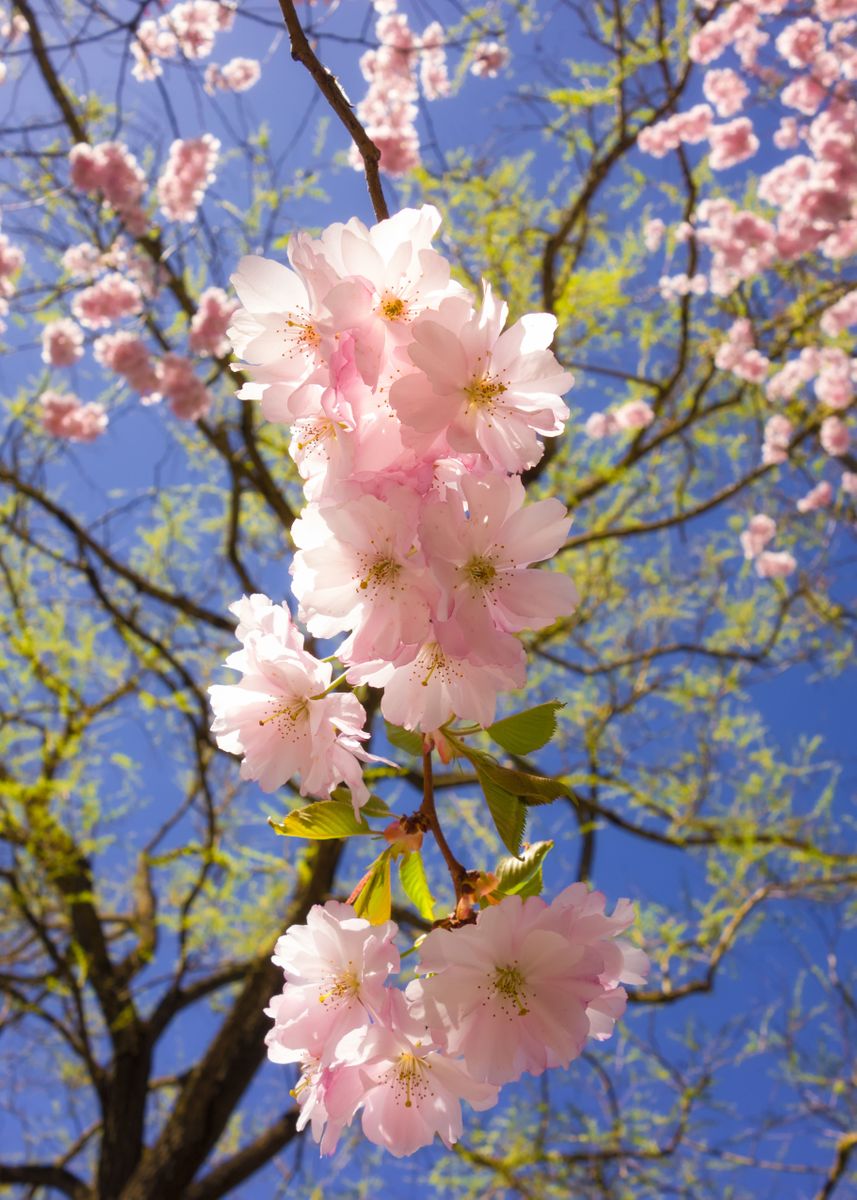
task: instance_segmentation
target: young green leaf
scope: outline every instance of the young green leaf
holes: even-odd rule
[[[477,763],[475,754],[471,751],[468,755],[476,768],[491,779],[497,786],[521,798],[526,805],[535,805],[549,803],[568,794],[568,787],[561,781],[501,766],[488,756],[479,754]]]
[[[526,809],[522,802],[514,795],[496,784],[490,776],[481,769],[481,763],[475,762],[477,774],[490,812],[500,838],[513,855],[517,855],[524,833],[526,821]]]
[[[392,904],[391,875],[391,848],[386,848],[375,861],[370,869],[367,880],[356,899],[354,905],[356,915],[367,918],[371,924],[379,924],[390,919]]]
[[[553,841],[549,840],[531,844],[525,849],[520,858],[505,857],[499,860],[494,870],[498,880],[498,890],[508,895],[515,894],[538,894],[533,891],[524,891],[536,876],[540,876],[542,863],[554,845]]]
[[[421,757],[423,752],[423,736],[420,732],[406,730],[385,721],[386,734],[390,743],[395,747],[413,756]]]
[[[336,800],[315,802],[289,814],[281,822],[269,817],[268,822],[276,833],[284,836],[318,840],[370,835],[373,831],[365,821],[356,819],[351,804]]]
[[[403,889],[422,917],[430,921],[434,918],[435,901],[430,891],[420,851],[413,851],[404,855],[400,862],[400,877]]]
[[[549,742],[556,730],[556,714],[563,706],[562,702],[552,701],[515,714],[499,721],[488,727],[486,731],[491,739],[511,754],[522,755],[538,750]]]

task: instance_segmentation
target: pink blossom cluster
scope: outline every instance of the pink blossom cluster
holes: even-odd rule
[[[97,403],[83,404],[75,395],[46,391],[41,398],[41,423],[46,432],[57,438],[73,442],[93,442],[106,430],[108,418],[103,406]]]
[[[648,426],[654,420],[655,414],[651,406],[641,398],[635,398],[608,412],[595,412],[590,414],[583,429],[590,438],[598,440],[623,432],[636,432]]]
[[[42,333],[42,361],[50,366],[61,367],[73,366],[84,354],[84,337],[82,329],[73,321],[67,318],[52,320],[44,326]]]
[[[357,114],[366,131],[381,153],[380,166],[387,173],[394,176],[405,174],[420,164],[419,134],[415,125],[420,88],[425,99],[432,102],[450,94],[445,31],[438,21],[432,21],[420,37],[411,30],[406,14],[398,12],[396,0],[383,0],[374,6],[379,15],[375,30],[379,46],[365,52],[360,61],[361,71],[369,89],[357,106]],[[474,46],[470,71],[478,77],[495,77],[509,59],[509,50],[499,42],[480,41]],[[349,160],[354,169],[363,170],[363,161],[355,146],[349,149]]]
[[[221,67],[211,63],[206,69],[204,77],[204,86],[207,93],[212,94],[219,90],[240,93],[248,90],[256,84],[261,77],[261,66],[258,60],[244,57],[235,57]]]
[[[12,244],[7,235],[0,232],[0,332],[5,328],[2,318],[8,313],[8,302],[16,291],[16,278],[23,268],[24,262],[24,255],[21,249]]]
[[[162,61],[173,59],[198,60],[208,57],[213,51],[217,34],[231,29],[234,21],[236,5],[228,0],[183,0],[156,19],[146,19],[138,25],[131,49],[135,62],[132,72],[137,81],[153,81],[163,73]]]
[[[755,383],[762,383],[766,377],[770,363],[755,347],[751,322],[744,317],[735,321],[728,331],[726,340],[719,347],[715,356],[715,364],[719,369],[728,371],[744,381]]]
[[[524,685],[526,656],[517,634],[549,625],[575,608],[576,590],[567,575],[533,568],[556,553],[566,537],[570,519],[554,498],[527,504],[519,476],[544,453],[540,438],[559,434],[569,413],[561,398],[572,382],[549,349],[557,323],[551,315],[531,314],[505,329],[508,312],[487,284],[479,304],[450,278],[449,264],[430,244],[441,220],[435,209],[405,210],[369,230],[357,220],[331,226],[317,240],[300,233],[289,240],[290,267],[254,256],[242,259],[233,281],[242,303],[229,333],[249,380],[238,395],[260,403],[264,417],[292,427],[290,450],[303,479],[309,503],[292,528],[297,551],[290,568],[301,621],[320,639],[348,634],[336,651],[351,684],[368,683],[383,690],[382,713],[393,723],[433,732],[453,716],[489,725],[500,693]],[[284,730],[272,724],[265,733],[273,756]],[[257,736],[250,720],[244,732]]]
[[[103,204],[113,209],[131,234],[140,234],[146,229],[146,219],[141,203],[146,187],[145,175],[133,155],[122,142],[106,142],[95,145],[79,143],[72,147],[69,156],[71,185],[76,191],[99,194]]]
[[[136,246],[127,242],[125,238],[120,236],[104,252],[90,243],[81,243],[70,246],[64,252],[61,259],[62,268],[73,278],[80,281],[90,282],[109,271],[120,272],[128,281],[137,286],[143,297],[149,299],[155,296],[160,285],[160,272],[148,256]]]
[[[138,285],[130,279],[117,272],[110,272],[92,285],[78,292],[71,305],[73,315],[80,324],[89,329],[106,328],[122,319],[139,314],[143,307],[143,295]]]
[[[205,416],[211,407],[211,396],[204,382],[195,373],[191,359],[169,352],[156,362],[141,336],[130,332],[122,331],[97,338],[93,348],[95,360],[102,366],[123,378],[130,388],[139,393],[144,406],[156,404],[166,397],[175,416],[183,420],[195,421]]]
[[[231,320],[238,306],[221,288],[213,287],[207,289],[200,295],[196,311],[190,323],[189,344],[191,349],[199,355],[222,356],[228,352],[229,346],[227,331]]]
[[[198,138],[175,140],[171,145],[167,161],[157,183],[158,201],[161,211],[167,219],[187,223],[194,220],[207,188],[213,182],[220,149],[220,141],[207,133]]]
[[[776,535],[777,529],[775,521],[766,514],[756,514],[750,520],[747,527],[740,535],[740,543],[746,560],[754,560],[757,574],[762,578],[781,577],[791,574],[796,568],[796,561],[790,553],[781,551],[768,551],[766,548]]]
[[[275,1023],[265,1039],[273,1062],[300,1065],[301,1075],[294,1092],[300,1109],[299,1130],[309,1124],[323,1154],[332,1154],[342,1133],[359,1115],[365,1137],[400,1158],[432,1143],[436,1134],[448,1148],[463,1134],[462,1100],[480,1112],[496,1104],[500,1085],[557,1066],[566,1066],[582,1052],[588,1039],[607,1039],[626,1006],[624,983],[644,983],[649,963],[644,953],[619,938],[635,919],[630,902],[620,899],[611,917],[605,912],[605,897],[577,882],[548,904],[539,898],[508,897],[479,913],[473,924],[430,932],[420,945],[417,977],[403,991],[388,984],[400,964],[393,921],[373,927],[349,906],[332,901],[311,910],[306,925],[292,927],[277,943],[273,961],[284,970],[285,986],[265,1010]]]
[[[238,621],[236,636],[243,646],[226,660],[226,665],[242,673],[242,680],[237,685],[216,685],[208,689],[215,718],[212,729],[222,750],[243,755],[241,778],[258,781],[264,791],[274,791],[292,777],[300,776],[301,795],[326,796],[342,781],[350,788],[355,811],[369,799],[360,762],[379,761],[366,753],[360,744],[370,736],[364,730],[366,713],[353,694],[332,691],[332,665],[319,660],[304,649],[304,639],[295,626],[285,605],[274,605],[267,596],[258,594],[243,598],[230,607]]]

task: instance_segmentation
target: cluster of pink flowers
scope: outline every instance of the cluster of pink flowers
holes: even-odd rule
[[[183,420],[197,420],[206,415],[211,407],[211,396],[205,384],[195,373],[193,363],[185,357],[169,352],[156,362],[142,338],[134,333],[124,331],[100,337],[93,345],[94,357],[100,365],[123,378],[130,388],[139,393],[144,405],[156,404],[166,397],[175,416]]]
[[[145,176],[134,156],[122,142],[105,142],[97,145],[79,143],[72,148],[69,155],[71,184],[77,191],[100,194],[104,204],[115,210],[130,233],[139,234],[145,230],[146,218],[141,205],[146,186]]]
[[[227,335],[229,324],[238,306],[221,288],[213,287],[206,290],[200,295],[196,312],[191,320],[189,338],[190,348],[197,354],[218,357],[225,355],[229,349],[229,341]]]
[[[16,278],[24,266],[24,255],[20,248],[12,244],[7,235],[0,233],[0,332],[5,328],[2,318],[8,313],[8,302],[16,291]]]
[[[42,361],[51,366],[60,367],[71,366],[84,355],[84,337],[82,329],[73,321],[67,318],[61,318],[47,323],[42,332]]]
[[[155,20],[144,20],[139,24],[131,49],[135,62],[132,73],[139,82],[153,81],[163,73],[162,61],[173,59],[198,60],[208,57],[213,51],[217,34],[231,29],[234,21],[236,5],[228,0],[183,0]]]
[[[357,106],[357,114],[368,134],[381,152],[380,165],[389,175],[403,175],[420,164],[419,135],[415,125],[420,87],[425,99],[431,101],[448,96],[450,92],[444,29],[438,21],[430,22],[420,38],[410,29],[407,16],[397,11],[397,0],[384,0],[374,6],[380,15],[375,30],[380,47],[367,51],[360,59],[361,71],[369,86],[367,93]],[[501,43],[480,41],[474,48],[470,72],[479,77],[494,77],[509,59],[509,51]],[[349,161],[358,171],[363,169],[362,157],[353,145],[349,152]]]
[[[434,208],[403,211],[369,230],[357,220],[329,227],[317,241],[299,233],[288,242],[292,269],[258,257],[243,258],[233,281],[243,305],[230,332],[236,354],[249,364],[242,399],[259,400],[266,418],[292,426],[291,447],[310,502],[292,529],[298,550],[291,567],[300,618],[315,637],[349,635],[336,651],[351,684],[368,682],[384,690],[382,713],[394,723],[431,732],[453,716],[490,724],[499,692],[523,686],[526,660],[518,632],[543,628],[573,610],[577,593],[567,576],[531,568],[553,555],[564,541],[570,521],[563,506],[553,498],[527,505],[519,474],[536,463],[544,451],[538,437],[559,435],[569,412],[560,398],[572,383],[549,349],[557,322],[551,316],[531,313],[506,330],[507,309],[486,285],[481,305],[450,279],[448,262],[430,246],[441,219]],[[283,731],[273,725],[266,727],[272,756]],[[245,734],[257,736],[248,717]]]
[[[344,1129],[359,1115],[365,1137],[397,1156],[410,1155],[439,1136],[448,1148],[462,1136],[462,1100],[480,1112],[496,1104],[500,1085],[557,1066],[566,1066],[581,1054],[588,1038],[607,1039],[628,1000],[622,982],[643,983],[648,966],[646,955],[618,937],[634,920],[632,905],[620,899],[612,916],[606,914],[604,896],[577,882],[549,904],[538,898],[509,897],[479,913],[474,923],[453,930],[435,929],[420,943],[418,976],[403,992],[387,983],[400,966],[393,921],[372,927],[345,904],[333,902],[311,909],[306,925],[292,927],[277,943],[273,961],[284,970],[285,986],[265,1010],[275,1023],[266,1040],[272,1062],[301,1065],[301,1076],[294,1093],[300,1106],[299,1130],[309,1124],[323,1154],[332,1154]]]
[[[41,421],[44,428],[53,437],[73,442],[93,442],[106,430],[108,418],[103,406],[97,403],[83,404],[74,394],[62,394],[47,390],[41,397]]]
[[[204,88],[210,95],[219,90],[240,93],[248,90],[256,84],[261,77],[261,67],[258,60],[244,57],[237,57],[232,59],[222,67],[211,63],[206,69],[204,77]]]
[[[742,318],[735,321],[728,331],[726,341],[721,344],[715,356],[715,365],[719,368],[730,372],[739,378],[749,382],[760,383],[765,379],[770,364],[768,359],[755,349],[752,324],[748,319]]]
[[[171,145],[167,161],[157,183],[157,192],[160,209],[168,219],[188,223],[194,220],[207,188],[213,182],[220,149],[220,141],[207,133],[198,138],[175,140]]]
[[[763,578],[780,577],[790,575],[796,568],[795,558],[787,552],[768,551],[766,548],[776,535],[777,529],[775,521],[765,514],[756,514],[750,520],[747,527],[740,535],[740,543],[746,560],[755,560],[755,567],[758,575]]]
[[[588,417],[584,427],[585,432],[590,438],[598,440],[623,432],[636,432],[650,425],[656,416],[649,403],[640,398],[635,398],[608,412],[594,412]]]
[[[71,307],[73,315],[80,324],[89,329],[106,328],[122,319],[139,314],[143,307],[143,296],[140,288],[134,281],[116,272],[112,272],[104,276],[91,286],[82,290],[74,297]]]

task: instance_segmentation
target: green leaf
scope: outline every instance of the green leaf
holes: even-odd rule
[[[400,863],[400,877],[403,889],[422,917],[428,920],[433,920],[434,914],[435,901],[430,891],[421,854],[418,850],[405,854]]]
[[[491,739],[511,754],[522,755],[538,750],[550,741],[556,729],[556,713],[564,706],[562,702],[552,701],[503,719],[488,727],[486,731]]]
[[[520,798],[528,805],[550,803],[558,798],[569,794],[569,789],[563,782],[502,766],[489,756],[466,747],[461,748],[477,770],[490,779],[495,786]]]
[[[382,817],[387,817],[392,815],[390,808],[381,798],[372,794],[369,799],[360,809],[361,816]],[[331,794],[332,799],[352,807],[351,795],[348,789],[339,786]]]
[[[513,855],[517,855],[524,833],[526,821],[526,810],[522,802],[513,794],[496,785],[489,775],[482,770],[480,764],[477,760],[474,764],[491,815],[500,838]]]
[[[390,919],[392,904],[391,875],[391,848],[386,848],[374,862],[368,873],[368,877],[354,904],[355,915],[367,918],[372,924],[379,924]]]
[[[276,833],[285,836],[319,840],[350,837],[360,835],[370,835],[373,831],[366,822],[355,818],[352,805],[338,800],[316,802],[290,813],[281,822],[269,817],[268,822]]]
[[[498,880],[498,890],[508,895],[515,894],[522,895],[539,894],[535,891],[527,888],[538,877],[539,883],[541,876],[541,866],[546,856],[554,846],[554,842],[549,840],[535,843],[526,848],[520,858],[505,857],[499,860],[494,870]]]
[[[423,751],[423,736],[420,732],[406,730],[385,721],[386,734],[390,743],[397,748],[413,756],[422,757]]]

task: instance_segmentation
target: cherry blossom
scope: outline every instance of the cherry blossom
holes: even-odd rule
[[[755,560],[756,573],[762,578],[776,578],[785,577],[793,573],[796,569],[796,560],[789,552],[781,552],[763,551]]]
[[[495,1106],[498,1096],[498,1087],[472,1079],[460,1058],[450,1057],[439,1051],[424,1023],[412,1016],[401,993],[389,992],[382,1022],[355,1031],[341,1040],[336,1052],[348,1065],[333,1078],[324,1097],[330,1115],[351,1118],[358,1108],[362,1110],[361,1123],[365,1137],[397,1157],[408,1156],[438,1137],[449,1148],[461,1137],[463,1127],[461,1100],[465,1100],[478,1112]],[[359,1091],[354,1085],[354,1075],[359,1076]]]
[[[168,352],[161,361],[158,370],[158,389],[169,399],[170,407],[176,417],[183,420],[199,420],[207,414],[211,404],[211,396],[203,381],[195,374],[192,362],[184,357]]]
[[[44,326],[42,333],[42,361],[52,366],[60,367],[71,366],[84,355],[84,335],[80,327],[73,321],[67,318],[62,318],[50,322]]]
[[[104,204],[115,210],[131,233],[140,234],[146,229],[146,218],[140,204],[146,188],[146,178],[134,156],[122,142],[105,142],[95,145],[79,143],[73,147],[69,155],[71,185],[78,191],[100,194]]]
[[[517,473],[536,463],[543,453],[537,435],[554,436],[561,432],[569,411],[560,398],[572,384],[572,376],[564,372],[549,348],[556,328],[556,319],[546,314],[529,314],[503,332],[508,310],[504,302],[497,303],[490,286],[486,284],[482,308],[474,312],[467,301],[454,296],[441,302],[436,311],[424,314],[413,323],[413,341],[407,352],[417,370],[397,378],[390,390],[390,402],[402,422],[405,441],[419,448],[427,448],[442,433],[455,452],[483,452],[493,466]]]
[[[826,507],[831,503],[833,496],[832,484],[825,480],[814,487],[808,493],[798,500],[796,506],[799,512],[806,513]]]
[[[189,346],[195,353],[216,356],[225,355],[229,349],[229,341],[227,331],[231,320],[238,306],[221,288],[213,287],[207,289],[200,295],[196,312],[191,320],[189,338]]]
[[[215,685],[208,689],[215,718],[212,728],[219,746],[226,752],[242,756],[241,778],[259,781],[262,790],[271,792],[299,774],[301,795],[326,796],[342,781],[350,788],[355,808],[367,802],[369,794],[362,777],[361,761],[375,761],[359,744],[369,736],[364,730],[365,711],[352,694],[326,693],[332,679],[332,667],[303,650],[303,637],[283,617],[276,631],[249,630],[241,650],[230,655],[225,665],[242,673],[242,681],[233,685]]]
[[[439,616],[451,619],[469,644],[471,656],[487,664],[501,664],[515,658],[499,635],[527,629],[541,629],[575,610],[578,595],[570,578],[560,573],[532,569],[530,564],[552,557],[565,539],[570,522],[566,510],[558,500],[548,499],[525,505],[525,490],[519,479],[493,474],[482,477],[464,476],[459,493],[451,493],[447,499],[426,505],[420,527],[421,542],[429,565],[443,591],[445,608]]]
[[[819,439],[822,447],[827,454],[833,456],[841,456],[847,453],[850,445],[850,434],[845,422],[835,416],[829,416],[822,422],[819,433]]]
[[[75,395],[46,391],[41,396],[41,423],[46,432],[57,438],[73,442],[93,442],[106,430],[108,422],[107,414],[103,406],[97,403],[82,403]]]
[[[480,41],[474,48],[473,53],[474,57],[470,67],[471,73],[478,77],[495,78],[508,63],[510,59],[510,52],[507,47],[496,41]]]
[[[588,916],[584,892],[564,893],[552,907],[536,897],[525,900],[513,895],[478,913],[475,924],[451,931],[436,928],[420,944],[420,971],[428,973],[406,989],[416,1016],[424,1018],[434,1037],[453,1055],[460,1054],[473,1078],[499,1084],[518,1079],[525,1071],[537,1075],[550,1066],[565,1065],[580,1054],[590,1034],[608,1036],[607,1024],[624,1009],[624,989],[618,989],[619,979],[639,980],[646,966],[644,956],[632,952],[626,963],[622,949],[610,945],[610,939],[634,920],[629,905],[612,920],[603,917],[603,896],[591,903],[595,921]]]
[[[161,381],[148,349],[141,336],[125,331],[100,336],[93,345],[94,359],[101,365],[124,378],[130,387],[152,402],[160,396]]]
[[[277,942],[272,962],[284,970],[286,985],[282,993],[272,999],[269,1012],[275,1023],[266,1040],[273,1058],[278,1048],[307,1053],[321,1059],[343,1035],[366,1026],[369,1014],[381,1012],[385,1001],[385,982],[390,974],[399,970],[399,954],[393,942],[398,927],[391,921],[375,926],[356,915],[350,906],[329,900],[324,906],[312,906],[305,925],[292,926]]]
[[[213,182],[220,149],[220,142],[210,134],[205,134],[198,138],[173,141],[167,161],[157,183],[158,200],[161,211],[168,219],[187,223],[193,221],[208,186]]]
[[[143,307],[143,297],[138,284],[116,272],[111,272],[77,294],[72,302],[72,313],[79,323],[89,329],[105,328],[124,318],[139,314]]]
[[[205,90],[210,94],[217,90],[222,90],[240,93],[248,90],[256,84],[261,77],[261,67],[258,60],[242,57],[235,57],[221,67],[211,63],[206,69],[204,77]]]
[[[774,520],[765,514],[756,514],[750,520],[747,527],[740,535],[740,542],[745,558],[749,560],[756,558],[776,535],[776,524]]]

